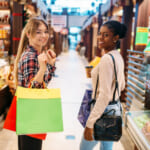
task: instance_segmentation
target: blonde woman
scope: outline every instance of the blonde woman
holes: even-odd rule
[[[33,89],[34,88],[44,88],[44,83],[48,84],[48,83],[51,79],[53,73],[55,69],[54,64],[55,64],[56,56],[54,52],[50,50],[45,51],[47,52],[42,52],[42,48],[46,45],[47,42],[49,37],[48,30],[48,26],[44,19],[40,17],[32,17],[28,22],[24,28],[21,35],[21,39],[19,44],[15,65],[15,77],[16,85],[28,88],[31,84]],[[26,135],[19,135],[18,138],[18,149],[21,150],[41,150],[42,148],[42,140]]]

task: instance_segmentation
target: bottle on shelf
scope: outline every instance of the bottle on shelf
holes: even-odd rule
[[[15,94],[16,84],[15,86],[14,77],[14,70],[13,72],[14,68],[14,66],[15,65],[11,64],[10,65],[9,71],[7,79],[7,83],[9,87],[9,89],[13,96]]]
[[[8,0],[0,0],[0,8],[8,8],[9,7],[9,3]]]
[[[12,64],[10,64],[10,67],[8,76],[8,80],[9,80],[13,81],[14,79],[13,71],[14,69],[14,65]]]

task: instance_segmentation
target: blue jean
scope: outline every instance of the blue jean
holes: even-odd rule
[[[80,150],[93,150],[97,143],[98,145],[98,142],[100,142],[100,150],[112,150],[113,148],[113,142],[109,141],[111,142],[107,141],[94,141],[96,140],[92,141],[89,141],[85,140],[82,136],[82,139],[80,145]]]

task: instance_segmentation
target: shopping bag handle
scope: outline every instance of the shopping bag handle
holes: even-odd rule
[[[32,88],[34,79],[33,77],[30,81],[28,88]],[[46,85],[44,81],[42,83],[44,88],[46,88]]]

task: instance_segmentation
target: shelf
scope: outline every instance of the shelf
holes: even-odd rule
[[[11,40],[8,38],[0,38],[0,40]]]
[[[0,25],[9,25],[10,27],[10,24],[8,23],[1,23],[0,21]]]
[[[10,10],[10,8],[8,7],[0,7],[0,11],[3,10]]]

